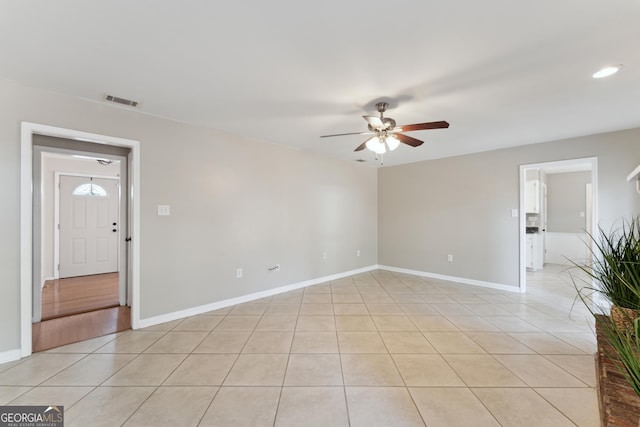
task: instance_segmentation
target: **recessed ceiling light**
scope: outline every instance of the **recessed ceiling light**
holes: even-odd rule
[[[601,69],[595,73],[594,73],[592,77],[597,79],[607,77],[612,75],[618,72],[622,67],[622,65],[618,65],[614,66],[608,66]]]

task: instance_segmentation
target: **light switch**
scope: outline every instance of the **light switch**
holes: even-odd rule
[[[582,210],[579,214],[580,217],[584,218],[585,216],[585,212],[583,211]]]
[[[158,205],[157,208],[157,215],[160,216],[169,216],[170,214],[170,205]]]
[[[516,218],[518,217],[518,209],[511,209],[511,217]]]

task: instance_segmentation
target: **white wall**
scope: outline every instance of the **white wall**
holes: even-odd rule
[[[20,121],[26,121],[140,141],[141,151],[141,290],[141,319],[147,318],[290,284],[373,265],[377,262],[377,170],[365,165],[338,160],[205,128],[175,122],[116,107],[91,102],[0,80],[0,198],[6,203],[0,211],[0,220],[6,226],[0,244],[0,354],[20,347],[20,252]],[[171,204],[171,217],[157,217],[157,204]],[[269,273],[266,269],[276,263],[282,264],[280,273]],[[244,268],[244,278],[239,280],[234,277],[237,267]],[[322,260],[322,251],[328,252],[328,260]]]
[[[510,216],[510,210],[519,207],[519,165],[591,157],[598,157],[599,222],[606,229],[621,216],[630,217],[640,212],[640,199],[632,183],[626,183],[626,175],[640,163],[640,128],[544,143],[384,168],[379,173],[379,263],[407,269],[477,280],[518,287],[519,277],[519,240],[518,219]],[[454,262],[447,262],[447,253],[454,256]]]
[[[547,231],[565,233],[581,233],[587,228],[586,221],[586,184],[591,182],[591,171],[580,172],[549,174],[547,178]]]
[[[120,167],[119,163],[113,163],[109,165],[102,165],[95,161],[90,161],[78,159],[61,158],[44,152],[41,164],[42,174],[42,206],[41,275],[40,282],[42,286],[45,280],[54,277],[54,236],[55,226],[54,222],[55,212],[55,172],[117,177],[120,171]]]
[[[547,201],[547,230],[545,237],[546,254],[544,259],[546,263],[565,264],[570,260],[584,260],[588,258],[588,248],[586,244],[588,236],[585,232],[588,228],[586,221],[587,217],[587,209],[586,184],[591,182],[591,171],[565,173],[548,174],[547,179],[548,196]]]
[[[588,235],[583,233],[545,232],[546,246],[545,263],[569,265],[569,260],[580,262],[586,262],[589,258]]]

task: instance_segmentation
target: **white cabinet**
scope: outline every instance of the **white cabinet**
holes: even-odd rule
[[[535,252],[533,246],[533,238],[531,234],[527,234],[526,237],[526,268],[529,269],[533,270],[534,268],[534,262]]]
[[[531,233],[533,234],[526,234],[525,249],[526,247],[526,268],[532,270],[537,270],[543,268],[544,261],[543,246],[544,248],[543,242],[544,236],[540,234]]]
[[[540,182],[537,180],[533,180],[531,181],[527,181],[526,184],[525,203],[526,213],[540,213]]]
[[[541,171],[537,169],[532,169],[530,170],[526,170],[525,181],[525,209],[527,213],[534,213],[539,214],[541,210],[540,206],[541,196]]]

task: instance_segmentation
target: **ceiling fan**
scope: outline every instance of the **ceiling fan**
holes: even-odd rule
[[[385,102],[380,102],[375,105],[380,116],[362,116],[368,123],[369,132],[360,132],[326,135],[322,135],[321,138],[351,135],[375,135],[357,147],[354,151],[360,151],[366,148],[378,154],[384,154],[387,150],[392,151],[398,147],[400,142],[415,147],[420,146],[424,141],[405,135],[401,132],[446,128],[450,127],[447,121],[439,121],[407,125],[397,126],[394,119],[382,116],[389,104]]]

